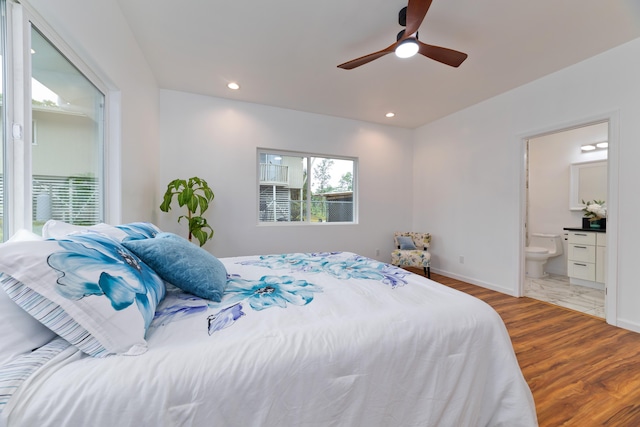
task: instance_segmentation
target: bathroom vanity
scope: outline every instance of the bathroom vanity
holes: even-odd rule
[[[564,228],[568,233],[568,274],[571,284],[579,285],[599,289],[604,289],[604,285],[606,274],[606,230],[599,230],[579,228]]]

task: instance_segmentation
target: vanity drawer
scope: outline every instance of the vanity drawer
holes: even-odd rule
[[[595,281],[595,264],[593,263],[570,261],[568,263],[568,276],[584,280]]]
[[[593,232],[589,232],[569,231],[568,242],[570,245],[571,243],[586,245],[596,245],[596,238],[598,233]]]
[[[568,247],[568,259],[571,261],[577,261],[591,263],[595,263],[596,259],[596,247],[592,245],[588,245],[571,243]]]

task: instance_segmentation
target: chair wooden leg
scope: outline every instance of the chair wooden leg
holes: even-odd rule
[[[424,273],[426,277],[430,279],[430,267],[423,267],[424,269]]]

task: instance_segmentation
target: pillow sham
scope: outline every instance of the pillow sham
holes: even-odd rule
[[[2,337],[2,342],[0,346],[0,366],[1,366],[18,356],[28,353],[35,349],[44,345],[53,339],[56,334],[36,320],[11,300],[0,285],[0,314],[2,317],[0,323],[0,337]],[[6,242],[29,241],[42,241],[42,237],[25,229],[20,229]]]
[[[2,343],[0,346],[0,367],[8,362],[21,355],[29,353],[33,350],[46,344],[50,341],[55,338],[56,334],[35,319],[13,301],[9,297],[5,291],[0,286],[0,311],[2,318],[0,322],[0,337],[2,337]],[[0,282],[6,279],[4,277],[0,277]]]
[[[227,272],[222,262],[208,252],[185,239],[172,233],[160,232],[152,239],[129,241],[121,243],[136,254],[147,264],[164,280],[181,289],[197,296],[217,302],[221,301],[227,282]]]
[[[417,248],[416,247],[411,237],[407,236],[398,236],[397,239],[401,250],[414,250]]]
[[[152,223],[144,222],[135,222],[119,225],[113,225],[102,223],[90,226],[79,226],[55,220],[49,220],[43,225],[42,234],[45,239],[51,238],[60,239],[72,234],[91,232],[103,234],[110,237],[119,242],[127,240],[132,240],[152,238],[161,230]]]
[[[2,276],[1,285],[8,296],[18,305],[43,324],[87,354],[96,357],[102,357],[113,354],[137,355],[146,351],[145,333],[153,318],[156,307],[166,292],[164,284],[160,278],[136,256],[116,241],[101,234],[88,232],[80,234],[73,234],[59,240],[52,240],[6,243],[0,246],[0,272]]]

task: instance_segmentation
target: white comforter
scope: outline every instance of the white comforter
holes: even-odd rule
[[[31,376],[17,389],[1,415],[7,426],[309,426],[537,426],[533,399],[519,368],[506,328],[497,313],[482,301],[403,270],[349,253],[327,253],[228,258],[222,260],[231,276],[227,294],[220,305],[173,290],[167,294],[148,333],[149,350],[144,355],[91,358],[68,346]]]

